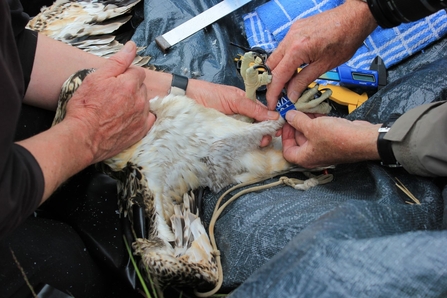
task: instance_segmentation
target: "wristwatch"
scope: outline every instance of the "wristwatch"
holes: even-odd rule
[[[188,78],[180,75],[174,74],[172,74],[172,78],[171,87],[169,91],[169,94],[178,95],[185,95],[188,83]]]
[[[388,140],[384,139],[385,134],[389,131],[391,127],[400,116],[400,114],[391,114],[389,118],[383,123],[381,127],[378,131],[379,133],[377,143],[378,152],[381,159],[381,164],[384,166],[396,168],[397,167],[403,167],[396,159],[392,149],[392,142]]]

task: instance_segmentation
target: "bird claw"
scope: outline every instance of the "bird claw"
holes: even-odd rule
[[[243,55],[240,71],[241,75],[244,81],[245,89],[246,93],[246,97],[256,101],[256,90],[260,87],[269,84],[271,81],[272,77],[267,68],[264,64],[263,60],[254,52],[248,52]]]
[[[246,97],[256,101],[256,91],[259,87],[264,86],[270,83],[272,79],[272,75],[262,59],[254,52],[250,51],[245,53],[241,60],[240,72],[244,82],[246,94]],[[330,105],[324,101],[332,95],[331,89],[318,90],[319,85],[317,84],[313,87],[305,91],[295,104],[296,109],[303,112],[309,113],[328,114],[331,110]]]
[[[307,113],[329,114],[331,108],[327,102],[323,102],[327,99],[332,95],[332,91],[329,89],[324,89],[320,91],[318,90],[319,86],[317,83],[315,86],[306,90],[301,96],[295,104],[295,108],[300,111]]]

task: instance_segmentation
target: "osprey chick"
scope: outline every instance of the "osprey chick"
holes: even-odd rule
[[[103,170],[117,180],[119,197],[123,208],[119,210],[125,215],[132,212],[132,205],[137,204],[144,207],[146,216],[150,221],[148,231],[144,238],[137,239],[133,246],[136,254],[141,255],[142,267],[147,267],[151,276],[161,288],[171,284],[195,287],[204,283],[214,285],[217,280],[217,265],[208,236],[198,216],[198,212],[190,192],[201,187],[207,187],[216,192],[229,185],[269,176],[287,170],[293,167],[282,157],[281,142],[277,139],[269,146],[262,149],[259,145],[263,135],[273,135],[284,123],[284,119],[254,123],[242,122],[213,109],[204,107],[186,96],[169,95],[165,97],[156,97],[150,101],[151,111],[157,116],[157,120],[146,136],[140,141],[116,156],[103,162]],[[71,76],[63,86],[54,125],[63,120],[66,104],[85,77],[94,70],[83,70]]]

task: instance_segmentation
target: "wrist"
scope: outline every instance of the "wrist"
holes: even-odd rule
[[[76,123],[82,121],[64,121],[37,135],[17,143],[24,147],[34,156],[38,163],[44,176],[45,188],[42,202],[46,200],[64,181],[93,163],[93,155],[90,147],[85,139],[85,133],[81,131],[83,126],[79,127]]]
[[[390,116],[383,124],[378,130],[379,134],[377,140],[377,150],[379,154],[381,161],[381,165],[389,167],[401,167],[401,165],[396,159],[394,153],[392,149],[392,142],[385,139],[385,135],[390,129],[394,122],[399,118],[400,114],[391,114]]]
[[[175,74],[172,74],[172,78],[171,85],[169,92],[169,94],[178,95],[185,95],[189,80],[187,77]]]
[[[364,131],[364,135],[358,138],[359,142],[357,148],[360,153],[359,160],[380,160],[380,157],[377,146],[377,141],[379,133],[378,131],[381,125],[374,124],[369,126],[367,130]]]
[[[54,129],[58,136],[58,139],[65,143],[65,145],[60,147],[67,148],[74,158],[79,167],[78,172],[86,167],[99,161],[97,159],[98,145],[94,143],[96,136],[90,126],[84,121],[80,119],[72,117],[67,117],[61,122],[50,129]]]
[[[360,23],[359,25],[362,26],[365,31],[368,32],[368,36],[378,25],[369,7],[369,3],[364,0],[346,0],[344,4],[347,8],[349,12],[352,12],[356,19],[358,19]]]
[[[147,99],[151,99],[157,96],[163,97],[169,94],[169,91],[171,87],[172,78],[171,74],[166,72],[162,72],[146,69],[146,76],[145,83],[147,91]]]

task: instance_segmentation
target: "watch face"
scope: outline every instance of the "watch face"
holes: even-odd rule
[[[389,131],[390,129],[390,127],[386,126],[388,127],[380,127],[378,130],[379,133],[385,133]]]

